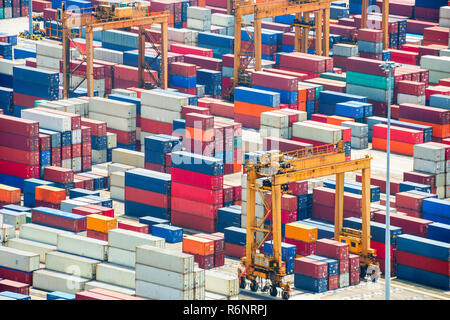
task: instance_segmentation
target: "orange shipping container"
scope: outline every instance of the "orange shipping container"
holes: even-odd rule
[[[391,139],[390,147],[391,151],[395,153],[413,156],[414,152],[414,144],[405,143],[403,142],[395,141]],[[373,137],[372,140],[372,148],[374,149],[381,150],[385,151],[387,148],[387,141],[388,140],[375,137]]]
[[[64,189],[51,186],[47,186],[43,185],[44,186],[39,186],[35,188],[35,199],[39,201],[44,201],[50,203],[56,204],[60,204],[61,202],[62,201],[66,199],[66,190]]]
[[[21,200],[21,189],[13,187],[6,185],[0,184],[0,202],[11,203],[19,203]]]
[[[418,124],[429,126],[431,126],[433,130],[432,131],[432,135],[433,137],[444,138],[450,137],[450,124],[447,124],[443,125],[425,122],[414,120],[402,118],[399,118],[399,121],[403,121]]]
[[[117,227],[117,220],[114,218],[104,216],[97,214],[92,214],[87,216],[87,229],[90,230],[106,233],[110,230],[118,228]]]
[[[183,239],[182,244],[182,248],[183,252],[205,256],[209,255],[214,254],[214,241],[193,236],[184,236]]]
[[[342,116],[332,115],[327,117],[327,123],[329,124],[338,125],[340,126],[342,122],[350,121],[351,122],[355,122],[355,120],[351,118],[344,117]]]
[[[255,104],[248,103],[240,101],[234,101],[234,112],[237,113],[250,116],[259,117],[260,117],[261,113],[264,112],[278,110],[280,109],[278,107],[274,108],[266,106]]]
[[[198,128],[186,127],[186,138],[189,138],[195,140],[206,142],[210,142],[214,140],[214,129],[212,129],[202,130]]]
[[[306,103],[307,99],[307,89],[305,88],[298,88],[298,102],[300,103],[304,103],[302,102]]]
[[[298,110],[303,111],[307,112],[306,111],[306,102],[298,102]]]
[[[314,242],[318,239],[318,228],[307,225],[302,224],[297,222],[292,222],[294,223],[289,223],[285,225],[285,238],[301,241],[309,243]]]

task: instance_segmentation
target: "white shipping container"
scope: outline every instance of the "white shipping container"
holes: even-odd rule
[[[57,250],[56,246],[38,242],[36,241],[29,240],[17,238],[13,238],[8,240],[7,245],[8,247],[16,249],[34,253],[39,255],[39,260],[41,263],[45,263],[45,257],[46,253]]]
[[[213,293],[214,292],[205,291],[205,300],[228,300],[227,297],[227,296],[219,294]]]
[[[110,163],[107,165],[108,175],[112,176],[111,175],[114,173],[118,173],[120,172],[125,173],[125,172],[130,170],[135,169],[135,167],[123,164],[117,163]],[[111,183],[112,185],[112,180]],[[120,187],[120,184],[119,185]]]
[[[61,43],[60,42],[38,41],[40,42],[36,42],[36,56],[43,55],[43,56],[52,57],[56,59],[61,60],[63,57],[63,52]],[[77,49],[75,48],[70,48],[70,53],[71,59],[75,59],[79,57],[80,55]]]
[[[175,111],[164,110],[162,113],[161,108],[162,107],[154,107],[146,105],[142,105],[141,108],[141,117],[144,119],[149,119],[161,122],[167,123],[171,123],[175,120],[181,118],[181,112]]]
[[[400,93],[398,93],[397,98],[397,102],[398,104],[407,103],[411,103],[416,104],[425,105],[426,97],[425,95],[421,95],[417,96],[408,94]]]
[[[188,290],[184,291],[179,290],[140,280],[136,280],[136,296],[150,299],[159,300],[193,300],[194,296],[193,289]]]
[[[147,234],[142,233],[129,230],[121,229],[114,229],[108,231],[108,243],[110,246],[125,250],[136,251],[136,247],[143,245],[148,245],[160,248],[164,248],[165,244],[165,239]]]
[[[44,68],[49,69],[53,71],[58,72],[60,71],[60,59],[52,57],[37,54],[36,57],[36,66],[39,68]],[[61,81],[63,81],[62,77],[59,78],[61,84]]]
[[[135,290],[119,286],[113,285],[108,283],[97,281],[90,281],[85,284],[85,290],[90,290],[96,288],[100,288],[104,289],[118,292],[124,294],[131,295],[135,295]]]
[[[111,186],[110,189],[110,198],[114,200],[125,201],[125,191],[124,187]]]
[[[39,254],[34,253],[4,246],[0,246],[0,266],[18,270],[22,271],[29,272],[40,269],[40,259]]]
[[[449,186],[450,186],[450,172],[447,172],[446,175],[446,183],[445,184]]]
[[[290,128],[286,127],[281,129],[267,126],[261,125],[259,130],[261,138],[268,137],[275,137],[279,138],[290,139],[291,138],[289,134],[290,132]]]
[[[124,188],[125,184],[125,172],[115,171],[117,172],[112,172],[110,175],[110,185],[111,187],[116,186],[114,187]]]
[[[155,247],[146,245],[136,247],[136,264],[142,264],[180,273],[189,273],[193,272],[194,268],[194,257],[191,255],[166,249],[160,248]]]
[[[94,91],[98,91],[98,96],[103,97],[105,92],[105,80],[104,78],[102,79],[93,79],[93,83]],[[80,88],[82,88],[86,89],[87,87],[87,81],[83,81],[84,78],[73,75],[72,76],[72,83],[81,83]],[[60,74],[60,79],[62,79],[64,75]]]
[[[64,159],[66,160],[61,160],[61,167],[67,169],[72,169],[72,159]]]
[[[0,213],[0,217],[1,215],[3,220],[3,223],[14,226],[14,227],[18,228],[22,225],[26,223],[26,214],[23,212],[17,212],[5,209],[4,211]]]
[[[122,118],[108,115],[99,113],[91,112],[90,110],[89,114],[89,118],[91,119],[108,122],[107,123],[107,127],[113,129],[121,131],[131,132],[136,130],[136,118]]]
[[[98,97],[91,97],[89,101],[89,113],[93,112],[96,113],[104,114],[116,117],[123,118],[136,118],[136,105],[132,103],[120,101]]]
[[[196,30],[201,31],[209,31],[211,28],[211,22],[208,20],[200,20],[192,18],[188,18],[187,21],[187,28]]]
[[[125,95],[131,97],[137,98],[137,92],[130,90],[119,88],[113,88],[111,91],[112,94],[118,94]]]
[[[100,150],[96,150],[92,149],[92,156],[91,160],[93,165],[107,162],[107,149]]]
[[[438,84],[441,79],[449,78],[450,76],[450,72],[444,72],[441,70],[430,70],[429,75],[429,80],[430,84]],[[450,56],[441,56],[441,58],[446,58],[450,59]]]
[[[436,161],[438,162],[426,160],[415,158],[414,157],[413,164],[414,171],[419,171],[427,173],[436,174],[444,173],[445,171],[445,161]]]
[[[422,68],[439,71],[445,71],[450,72],[450,57],[442,57],[429,55],[425,55],[421,57],[420,64],[421,68]]]
[[[210,270],[205,270],[205,289],[214,293],[220,294],[228,296],[234,296],[239,294],[239,281],[238,277],[234,275],[230,275]]]
[[[84,278],[59,272],[49,270],[41,269],[43,270],[33,271],[33,288],[52,292],[53,291],[60,291],[75,294],[76,292],[85,291],[85,285],[89,280]]]
[[[435,193],[439,199],[443,199],[446,198],[446,186],[442,186],[440,187],[436,187],[436,189]]]
[[[183,106],[189,105],[189,101],[187,97],[184,97],[163,92],[160,92],[152,90],[141,91],[141,105],[150,106],[156,107],[161,109],[179,112],[181,112],[182,105]]]
[[[446,174],[444,173],[439,174],[435,175],[435,186],[437,187],[441,187],[446,185]]]
[[[246,228],[247,226],[247,216],[246,214],[242,214],[241,217],[241,228]],[[255,217],[255,222],[258,226],[259,225],[263,222],[263,219],[260,217]]]
[[[62,132],[71,131],[71,120],[69,117],[57,114],[49,113],[30,108],[28,109],[23,109],[21,112],[21,117],[25,119],[38,121],[41,128]]]
[[[16,238],[16,234],[15,227],[4,223],[0,223],[0,241],[1,243],[5,243],[10,240]],[[0,219],[1,221],[1,216]]]
[[[339,274],[339,288],[341,288],[348,287],[350,283],[350,279],[348,271],[347,273]]]
[[[338,44],[333,45],[332,51],[333,49],[333,55],[347,57],[357,56],[359,51],[358,52],[358,47],[357,45],[353,45],[347,44],[338,43]]]
[[[64,107],[64,111],[70,113],[76,114],[80,114],[80,105],[70,101],[71,100],[55,100],[57,101],[53,101],[53,104]],[[78,107],[78,111],[77,113],[77,109]]]
[[[110,62],[121,64],[123,64],[123,52],[104,48],[94,48],[94,59],[97,59]]]
[[[89,102],[86,100],[81,99],[77,98],[69,98],[68,100],[75,102],[80,105],[81,116],[85,115],[89,114],[88,113]]]
[[[101,262],[101,261],[62,252],[54,251],[56,252],[50,252],[46,254],[46,269],[74,275],[89,279],[95,279],[96,273],[96,265]]]
[[[126,267],[113,264],[109,263],[101,263],[97,265],[96,276],[96,280],[99,281],[109,283],[115,285],[122,286],[128,288],[135,289],[135,271],[131,268]]]
[[[342,138],[342,132],[338,129],[334,129],[302,122],[295,122],[292,127],[293,128],[292,133],[293,137],[311,140],[332,144],[339,142]]]
[[[84,206],[87,204],[84,202],[73,199],[66,199],[68,200],[63,200],[61,203],[61,210],[67,212],[72,212],[72,209],[77,207]]]
[[[213,25],[225,27],[234,27],[234,16],[220,13],[215,13],[211,14],[211,24]]]
[[[116,148],[112,150],[112,162],[124,164],[136,167],[137,168],[144,168],[145,160],[145,158],[144,153],[125,149],[121,148]]]
[[[114,264],[127,267],[134,268],[136,263],[135,262],[135,251],[124,250],[110,246],[108,248],[108,262]]]
[[[211,9],[195,6],[191,6],[187,8],[187,19],[192,18],[200,20],[211,20],[212,15],[211,13]]]
[[[205,300],[205,288],[204,286],[202,287],[194,287],[193,292],[194,290],[194,300]]]
[[[85,205],[92,205],[90,204],[97,205],[101,205],[101,201],[87,198],[83,197],[77,197],[79,198],[75,198],[79,201],[85,203]]]
[[[117,134],[109,132],[107,132],[107,149],[112,149],[117,147]]]
[[[424,143],[420,144],[415,144],[414,147],[414,154],[413,152],[414,158],[416,158],[432,161],[445,161],[445,149],[446,148],[427,143]]]
[[[0,58],[0,73],[2,74],[11,75],[12,77],[13,73],[13,67],[16,66],[25,66],[25,60],[19,59],[21,60],[11,60]]]
[[[274,112],[268,111],[270,112],[265,112],[261,113],[260,124],[265,126],[277,128],[285,128],[289,127],[289,119],[288,115],[281,114]]]
[[[78,144],[82,143],[82,133],[81,129],[75,129],[77,130],[72,130],[72,144]]]
[[[58,234],[57,241],[57,246],[58,250],[64,252],[78,255],[94,259],[103,261],[107,260],[107,250],[108,242],[76,235],[64,234]]]
[[[140,280],[149,282],[176,289],[185,291],[194,288],[194,272],[184,274],[166,270],[145,265],[140,264],[136,264],[136,280]]]
[[[445,198],[450,198],[450,185],[447,185],[445,188]]]
[[[64,112],[66,112],[66,107],[62,105],[54,103],[54,101],[44,101],[36,104],[36,107],[43,107],[49,109],[56,110]]]
[[[345,121],[341,123],[341,126],[351,128],[351,136],[354,137],[368,136],[368,126],[367,124],[354,122],[349,121]]]
[[[57,238],[58,234],[71,235],[75,235],[75,233],[68,231],[30,223],[27,223],[21,227],[19,234],[19,238],[24,239],[35,241],[52,245],[57,245]]]
[[[205,270],[200,268],[197,266],[195,266],[194,269],[194,288],[204,287],[205,285]]]
[[[443,49],[439,51],[439,56],[445,56],[450,57],[450,49]],[[450,19],[445,19],[448,20],[449,28],[450,26]]]

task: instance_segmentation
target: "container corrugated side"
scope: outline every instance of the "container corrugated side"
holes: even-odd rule
[[[139,264],[136,264],[136,280],[141,280],[184,291],[194,288],[194,272],[184,274],[153,267]]]
[[[209,270],[205,270],[205,289],[214,293],[222,294],[228,296],[234,296],[239,294],[239,281],[238,277]]]
[[[114,247],[109,246],[108,249],[108,262],[111,263],[123,266],[128,267],[134,268],[136,264],[135,257],[136,256],[135,251],[133,251],[125,250]],[[110,240],[110,237],[108,237],[108,240]]]
[[[195,266],[194,269],[194,287],[198,288],[199,287],[204,287],[205,285],[205,270],[200,268],[197,266]]]
[[[193,272],[194,268],[194,257],[190,255],[179,252],[175,252],[167,249],[158,248],[146,245],[136,247],[136,264],[142,264],[147,265],[171,271],[182,273],[188,273]]]
[[[57,245],[57,237],[59,234],[68,235],[76,235],[76,233],[68,231],[35,224],[31,224],[27,223],[28,224],[22,225],[21,229],[19,233],[19,238],[29,240],[40,242],[52,245]]]
[[[113,247],[125,250],[136,251],[136,247],[142,245],[149,245],[154,246],[160,248],[164,248],[165,244],[165,239],[147,234],[121,229],[113,229],[108,232],[108,244]]]
[[[300,122],[293,123],[292,136],[304,139],[313,140],[325,143],[334,144],[342,140],[342,134],[341,130],[337,129],[333,129]]]
[[[111,284],[103,282],[97,281],[90,281],[85,284],[85,290],[90,290],[96,288],[100,288],[117,292],[129,295],[135,295],[135,290],[120,286],[118,286]]]
[[[180,96],[152,90],[147,91],[141,91],[141,101],[142,105],[157,107],[172,111],[181,112],[182,106],[189,105],[189,98]]]
[[[84,290],[85,285],[90,279],[83,278],[76,276],[54,271],[44,269],[33,272],[33,287],[37,289],[48,291],[60,291],[68,293],[74,293],[79,292]]]
[[[0,266],[18,270],[21,271],[29,272],[40,269],[40,261],[39,263],[40,258],[39,254],[34,253],[12,248],[0,246]]]
[[[193,300],[194,296],[193,289],[187,290],[188,291],[183,291],[152,283],[140,280],[136,280],[136,296],[144,297],[146,298],[158,300]]]
[[[61,252],[51,252],[46,254],[46,269],[61,272],[78,276],[89,279],[95,279],[96,271],[96,265],[101,261]]]
[[[128,119],[129,118],[136,118],[136,106],[135,104],[114,100],[98,97],[91,97],[89,103],[89,113],[93,112],[97,113],[104,114],[116,117]]]
[[[135,289],[135,272],[133,269],[126,267],[108,263],[101,263],[97,265],[96,276],[96,280],[128,288]]]
[[[8,240],[8,244],[7,242],[8,247],[16,249],[34,253],[39,254],[40,260],[41,263],[45,263],[45,257],[46,253],[57,250],[56,246],[25,239],[19,239],[15,238],[17,239],[12,239]]]
[[[145,166],[145,157],[143,152],[139,152],[125,149],[121,148],[116,148],[112,150],[112,162],[114,162],[128,165],[133,166],[139,168],[144,168]]]
[[[86,257],[103,261],[107,260],[107,250],[108,242],[76,235],[58,234],[57,239],[57,247],[59,251],[61,251]]]
[[[42,111],[31,109],[24,109],[21,113],[21,117],[25,119],[31,120],[38,121],[41,127],[46,129],[58,131],[60,132],[71,131],[71,121],[70,117],[55,114],[47,113]]]

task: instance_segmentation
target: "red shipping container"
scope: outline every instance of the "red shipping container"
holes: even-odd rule
[[[339,275],[335,275],[331,276],[331,274],[328,278],[328,290],[334,290],[339,288]]]
[[[281,223],[285,223],[283,224],[294,222],[297,220],[297,211],[289,211],[281,210]],[[267,220],[272,221],[272,213],[270,213],[267,218]]]
[[[170,67],[170,73],[173,74],[179,75],[185,77],[195,77],[197,68],[194,64],[190,64],[181,62],[172,62],[169,67]]]
[[[72,208],[72,213],[80,215],[87,216],[91,214],[97,214],[102,215],[102,212],[99,210],[92,208],[88,208],[85,206],[82,206],[78,207]]]
[[[213,190],[202,188],[197,187],[185,184],[181,184],[176,182],[172,182],[171,193],[172,197],[184,198],[197,201],[204,203],[214,204],[218,205],[224,203],[224,197],[223,190]]]
[[[222,204],[218,205],[214,205],[205,203],[202,203],[188,199],[180,198],[171,196],[171,202],[172,210],[183,212],[193,215],[197,215],[206,218],[213,219],[217,218],[217,213],[218,209],[222,207]]]
[[[401,50],[391,49],[389,49],[391,56],[391,60],[395,62],[408,64],[411,65],[418,65],[420,56],[418,52],[413,52]]]
[[[401,192],[396,194],[396,206],[405,208],[420,212],[422,209],[422,201],[427,198],[429,197],[421,195],[420,195],[407,192]]]
[[[144,225],[140,226],[125,222],[118,222],[118,228],[121,229],[133,231],[141,233],[148,234],[149,232],[149,227],[148,225]]]
[[[79,144],[72,144],[72,148],[71,155],[72,153],[72,158],[77,158],[82,156],[82,145],[81,143]]]
[[[98,205],[91,204],[91,205],[84,206],[84,208],[88,208],[93,209],[99,211],[101,215],[114,218],[114,210],[113,208],[105,207]]]
[[[61,159],[64,160],[71,159],[72,157],[72,150],[71,145],[66,145],[68,146],[62,146],[61,149]]]
[[[223,176],[221,175],[216,176],[212,176],[200,173],[185,170],[177,168],[172,168],[172,182],[177,182],[190,185],[196,186],[202,188],[216,190],[223,188]]]
[[[189,54],[201,56],[213,58],[213,50],[211,49],[202,48],[183,44],[174,43],[170,45],[170,52],[178,53],[180,54],[187,55]]]
[[[207,218],[200,216],[182,212],[174,211],[174,209],[171,213],[171,224],[178,226],[211,233],[215,231],[216,225],[216,220]]]
[[[425,83],[421,82],[403,80],[398,83],[398,92],[401,93],[419,96],[420,95],[424,95],[425,93],[425,87],[426,87]]]
[[[308,182],[306,181],[295,181],[297,182],[293,182],[289,183],[289,189],[293,195],[303,195],[308,193]]]
[[[383,258],[378,258],[377,256],[376,261],[379,265],[382,276],[385,272],[385,259]],[[396,265],[395,261],[391,260],[391,276],[395,276],[396,274]]]
[[[296,246],[296,253],[299,255],[305,256],[312,255],[316,254],[316,242],[307,243],[302,241],[285,238],[284,241],[286,243],[291,244]]]
[[[376,242],[372,240],[371,241],[370,246],[371,248],[376,250],[376,254],[377,258],[379,258],[383,259],[386,257],[385,252],[385,250],[386,248],[384,243]],[[391,259],[394,259],[395,257],[395,246],[391,245],[390,253],[391,257]]]
[[[343,260],[339,260],[339,274],[341,274],[349,272],[350,268],[349,267],[349,259],[341,259]]]
[[[360,282],[360,271],[358,270],[359,271],[351,272],[350,273],[350,286],[358,285]]]
[[[94,179],[74,174],[74,179],[80,180],[83,181],[84,187],[84,189],[90,190],[94,190]]]
[[[107,130],[107,126],[106,122],[95,120],[93,119],[81,118],[81,125],[84,126],[89,127],[91,130],[91,135],[100,137],[101,136],[106,136]]]
[[[15,281],[6,279],[2,279],[4,280],[0,280],[0,292],[5,291],[15,292],[16,293],[25,295],[29,295],[29,289],[30,285],[28,284]]]
[[[410,234],[426,238],[427,236],[428,225],[434,222],[429,220],[407,216],[402,215],[394,213],[391,213],[390,216],[391,225],[403,228],[402,229],[402,233],[406,234]],[[383,211],[378,211],[373,213],[373,221],[379,222],[384,224],[386,220],[386,213]]]
[[[74,187],[77,188],[85,189],[84,186],[84,182],[83,180],[79,180],[75,178],[74,179]]]
[[[359,29],[358,32],[358,40],[373,42],[382,42],[383,40],[383,33],[381,30],[369,29]]]
[[[225,255],[237,258],[241,258],[246,256],[246,247],[229,243],[225,243],[224,252]]]
[[[301,258],[296,258],[294,261],[294,273],[306,275],[311,277],[320,279],[328,277],[328,262],[320,261],[306,257]]]
[[[173,125],[170,123],[166,123],[148,119],[141,118],[141,131],[154,133],[159,134],[164,134],[171,135],[173,131]]]
[[[86,231],[86,219],[71,219],[63,216],[59,216],[48,214],[32,209],[32,215],[31,219],[32,223],[42,224],[47,226],[56,227],[76,232]]]
[[[349,253],[349,248],[348,244],[338,242],[333,240],[327,239],[320,239],[316,241],[316,249],[317,255],[328,257],[339,260],[344,259],[348,259]]]
[[[186,127],[188,127],[197,129],[202,130],[206,130],[210,129],[214,127],[214,118],[213,116],[195,113],[189,113],[185,115],[186,123]]]
[[[26,151],[39,151],[39,140],[38,136],[33,137],[23,136],[6,132],[0,132],[0,145],[11,148],[18,149]]]
[[[91,128],[87,126],[83,125],[81,127],[82,142],[85,143],[91,143]]]
[[[104,241],[108,241],[108,233],[98,232],[100,231],[89,230],[88,228],[87,233],[87,237],[95,239]]]
[[[0,147],[0,159],[15,162],[26,165],[39,165],[39,151],[27,151],[1,146]]]
[[[372,176],[369,184],[380,187],[380,191],[383,193],[386,193],[386,178],[380,177]],[[402,181],[394,179],[391,179],[390,184],[390,195],[394,195],[399,192],[399,188]],[[358,182],[362,182],[362,175],[358,173],[356,175],[356,181]]]
[[[162,208],[170,208],[170,196],[168,195],[153,192],[145,190],[133,188],[134,187],[125,186],[125,200],[132,201]]]
[[[92,152],[92,147],[91,142],[83,142],[81,148],[82,146],[81,154],[84,158],[86,156],[90,156]]]
[[[296,196],[285,194],[284,193],[281,197],[281,210],[286,211],[296,211],[297,209],[297,201],[298,201]],[[269,192],[265,194],[265,199],[266,203],[271,205],[272,201],[271,193]]]
[[[43,201],[37,200],[35,200],[35,206],[38,207],[43,207],[55,209],[60,210],[60,204],[55,204]]]
[[[210,110],[211,114],[224,117],[233,118],[234,116],[234,104],[222,101],[212,101],[210,105]]]
[[[312,147],[314,145],[307,143],[294,141],[286,139],[273,137],[264,137],[263,140],[263,150],[279,150],[282,152],[294,151],[298,150]]]
[[[207,270],[208,269],[214,268],[214,254],[209,255],[205,256],[204,255],[194,254],[194,262],[199,264],[199,268]]]
[[[63,184],[69,183],[73,182],[74,177],[74,173],[72,169],[68,169],[59,167],[49,166],[50,167],[45,167],[44,172],[44,179],[50,181],[57,182]]]
[[[391,139],[394,141],[405,142],[403,143],[418,144],[423,143],[423,131],[406,128],[401,127],[391,126],[390,131],[391,129]],[[378,138],[387,139],[387,125],[383,124],[378,124],[373,126],[373,136]]]
[[[431,174],[429,174],[418,172],[404,172],[403,175],[403,179],[404,181],[408,181],[433,186],[435,185],[435,176]]]
[[[209,108],[196,106],[188,105],[186,106],[182,106],[182,111],[181,116],[184,120],[186,118],[186,114],[190,113],[194,113],[206,115],[210,115],[210,111]]]
[[[431,272],[445,275],[446,276],[450,276],[450,262],[448,261],[439,260],[424,256],[422,256],[411,253],[401,251],[397,251],[396,260],[397,264],[400,264]]]
[[[424,108],[424,106],[415,104],[408,103],[400,104],[399,114],[399,118],[408,119],[424,122],[427,122],[437,124],[450,124],[450,110],[440,109],[442,108],[428,107]]]
[[[360,259],[359,255],[349,253],[349,269],[350,273],[357,272],[361,271],[360,270]]]
[[[225,254],[223,253],[215,253],[214,256],[214,267],[219,267],[224,265],[225,263]]]
[[[335,199],[335,190],[330,188],[322,187],[318,187],[313,189],[313,203],[321,204],[327,206],[332,206],[334,209]],[[352,193],[344,192],[344,211],[349,211],[357,213],[361,213],[362,207],[362,196]]]
[[[217,59],[210,57],[203,56],[192,54],[186,54],[184,57],[184,62],[197,65],[198,66],[202,68],[211,70],[220,71],[222,67],[222,61],[221,59]]]
[[[206,234],[204,233],[197,233],[199,234],[194,234],[195,237],[197,237],[214,241],[214,252],[217,253],[222,253],[224,249],[224,238],[222,234],[222,236]]]
[[[49,135],[43,134],[39,134],[39,145],[40,151],[45,151],[50,150],[51,146],[51,139]]]
[[[123,300],[114,297],[103,295],[101,294],[88,291],[84,291],[80,292],[76,292],[75,295],[75,300],[89,300],[93,301],[108,300]]]
[[[26,165],[14,162],[2,160],[0,160],[0,173],[3,174],[11,175],[23,178],[38,178],[40,175],[39,170],[39,166],[37,165]]]
[[[241,123],[242,123],[243,126],[247,128],[258,129],[260,128],[260,117],[251,116],[243,114],[237,113],[235,111],[234,116],[234,121]]]
[[[298,91],[298,79],[294,77],[280,74],[259,71],[257,72],[252,72],[252,85],[254,85],[272,88],[285,91]]]
[[[165,166],[163,165],[156,164],[148,162],[145,162],[144,167],[145,169],[149,170],[156,171],[164,173],[165,171]]]
[[[136,142],[136,131],[131,131],[129,132],[112,129],[108,127],[107,130],[107,132],[113,133],[117,135],[117,143],[120,144],[128,145],[135,144]]]
[[[30,285],[32,285],[32,282],[33,272],[26,272],[8,268],[0,266],[0,278],[4,279],[8,279],[14,281]]]

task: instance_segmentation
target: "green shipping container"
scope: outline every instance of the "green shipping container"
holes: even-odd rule
[[[32,216],[31,212],[26,212],[26,223],[31,223],[31,216]]]
[[[4,10],[2,7],[0,10],[0,19],[4,19]]]
[[[322,73],[320,74],[320,78],[330,79],[333,80],[342,81],[346,81],[346,77],[345,73],[343,74],[339,74],[328,72],[324,73]]]
[[[363,73],[347,71],[346,78],[346,83],[353,84],[368,87],[376,88],[386,90],[388,90],[388,77],[385,77]],[[391,77],[391,88],[394,89],[394,77]]]

